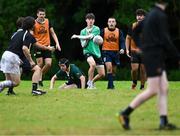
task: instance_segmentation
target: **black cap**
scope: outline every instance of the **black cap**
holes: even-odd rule
[[[65,58],[61,58],[63,59],[60,59],[59,64],[62,65],[60,64],[65,64],[67,68],[68,66],[69,68],[69,60]]]

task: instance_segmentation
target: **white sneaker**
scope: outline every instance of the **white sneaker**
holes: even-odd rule
[[[96,89],[95,85],[93,83],[89,85],[88,85],[87,89]]]

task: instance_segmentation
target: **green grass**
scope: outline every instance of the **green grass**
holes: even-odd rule
[[[132,131],[124,131],[119,124],[115,115],[119,110],[125,108],[129,103],[137,94],[141,92],[140,90],[132,91],[129,89],[132,82],[124,81],[116,81],[115,83],[116,89],[112,91],[106,89],[107,83],[106,81],[100,81],[95,84],[98,89],[94,90],[78,90],[78,89],[63,91],[58,91],[57,88],[64,81],[57,81],[56,85],[54,90],[48,90],[49,86],[49,81],[45,81],[44,84],[45,84],[44,89],[48,91],[47,95],[41,96],[31,96],[31,81],[22,81],[19,87],[15,88],[16,96],[6,96],[6,90],[0,94],[0,135],[70,135],[180,135],[180,130],[172,131],[158,131],[159,118],[156,101],[157,101],[156,97],[147,102],[139,108],[132,114],[131,119],[131,123]],[[180,126],[180,108],[179,104],[180,96],[180,82],[170,82],[169,101],[169,120],[174,123],[178,126]]]

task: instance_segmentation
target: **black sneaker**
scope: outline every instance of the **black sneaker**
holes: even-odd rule
[[[124,115],[121,113],[118,114],[118,119],[120,123],[125,130],[129,130],[130,128],[129,124],[130,120],[128,116]]]
[[[39,86],[43,87],[43,81],[39,81],[38,85],[39,83]]]
[[[5,95],[16,95],[16,94],[12,89],[11,91],[7,91],[7,94]]]
[[[32,94],[35,95],[42,95],[46,93],[46,92],[39,90],[32,90]]]
[[[173,124],[169,123],[168,123],[166,124],[160,124],[159,129],[160,130],[174,130],[178,128]]]
[[[144,85],[141,85],[140,88],[140,90],[144,90]]]

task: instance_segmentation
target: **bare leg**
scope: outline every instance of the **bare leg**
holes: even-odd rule
[[[135,98],[130,104],[130,108],[131,107],[134,109],[141,105],[142,104],[150,98],[155,95],[156,95],[159,90],[160,90],[159,86],[160,82],[160,77],[151,77],[153,78],[148,78],[147,83],[147,89],[136,97]]]
[[[98,74],[93,78],[93,82],[94,82],[104,77],[105,76],[105,72],[104,65],[99,65],[96,67],[97,69]]]
[[[167,100],[168,86],[168,82],[166,74],[166,72],[163,72],[163,73],[160,79],[160,91],[158,93],[158,102],[159,114],[162,115],[167,115]]]

